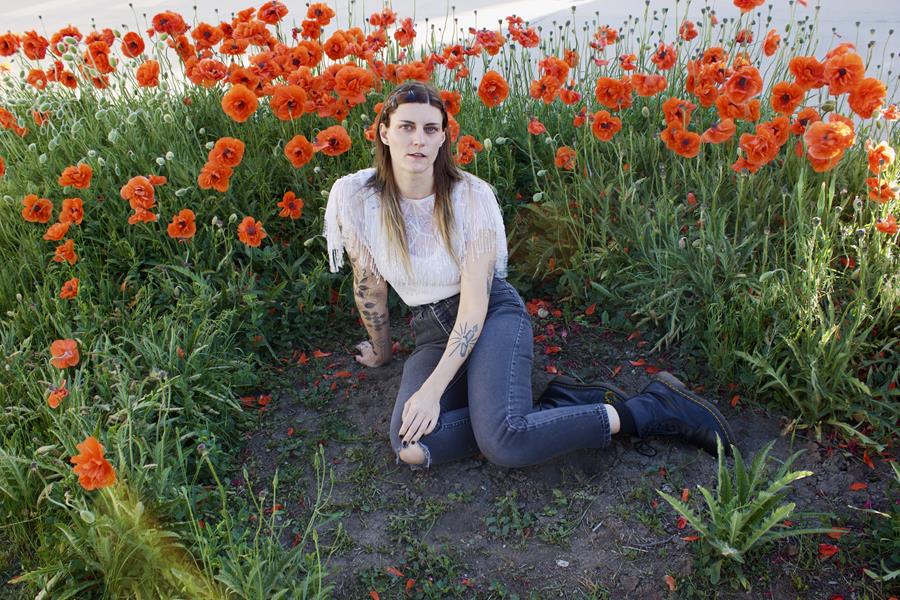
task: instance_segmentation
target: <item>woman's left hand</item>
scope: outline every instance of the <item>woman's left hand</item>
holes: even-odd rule
[[[440,414],[440,400],[442,393],[424,383],[405,403],[402,415],[402,423],[399,433],[403,442],[410,443],[416,442],[423,436],[434,430]]]

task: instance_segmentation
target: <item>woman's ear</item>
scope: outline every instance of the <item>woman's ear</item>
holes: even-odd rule
[[[387,127],[382,123],[380,124],[379,125],[379,131],[381,139],[383,144],[387,146],[388,144],[386,132],[387,132]]]

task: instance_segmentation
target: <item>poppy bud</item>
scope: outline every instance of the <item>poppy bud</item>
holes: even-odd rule
[[[543,192],[538,192],[533,195],[532,201],[536,202],[540,202],[543,198],[544,194]]]
[[[642,114],[645,118],[649,118],[650,114],[649,108],[647,106],[643,106],[641,110]]]
[[[205,146],[205,147],[207,150],[211,150],[213,149],[215,145],[214,142],[209,141]]]
[[[322,190],[320,193],[323,198],[327,198],[329,195],[328,191]]]
[[[97,151],[92,149],[90,149],[87,154],[88,154],[88,157],[93,158],[97,156]]]
[[[495,139],[497,145],[502,145],[506,143],[507,139],[503,137],[499,137]]]
[[[163,115],[163,118],[164,122],[169,123],[169,124],[174,123],[174,118],[170,113],[169,115],[168,113]]]
[[[309,238],[303,242],[304,247],[309,247],[314,243],[315,239],[315,237],[311,237]]]
[[[176,198],[177,197],[182,197],[186,195],[189,192],[191,188],[181,188],[175,191]]]
[[[232,224],[236,222],[238,218],[236,214],[235,213],[231,213],[229,216],[228,220],[229,224]]]
[[[370,119],[370,117],[366,114],[364,113],[360,115],[359,118],[363,123],[368,123]]]
[[[170,151],[168,151],[165,156],[166,160],[169,161],[173,160],[175,156],[174,152]]]
[[[165,158],[161,157],[157,157],[155,160],[156,163],[161,166],[165,165]]]
[[[47,155],[45,154],[41,154],[38,158],[40,164],[45,164],[47,160]]]
[[[314,172],[314,174],[319,174],[321,171],[322,170],[320,166],[315,166],[313,170]]]
[[[487,138],[487,139],[483,140],[483,146],[486,151],[491,151],[493,143],[491,139]]]
[[[116,143],[117,140],[119,136],[117,129],[113,129],[108,132],[107,139],[112,143]]]
[[[538,171],[537,170],[536,176],[538,177],[542,177],[546,176],[547,172],[546,170],[542,169]]]
[[[827,100],[821,104],[821,108],[823,113],[830,112],[834,110],[836,106],[835,100]]]
[[[202,135],[206,133],[205,127],[201,127],[198,132],[198,133]]]

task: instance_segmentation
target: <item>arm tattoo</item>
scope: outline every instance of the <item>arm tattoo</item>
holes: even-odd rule
[[[455,328],[450,337],[448,345],[451,354],[457,353],[461,357],[466,357],[477,342],[479,325],[475,324],[470,327],[464,322],[458,330]]]
[[[371,287],[370,282],[370,274],[367,272],[358,272],[354,271],[354,299],[360,312],[362,318],[367,328],[371,331],[380,332],[387,326],[389,322],[387,313],[378,308],[383,308],[384,304],[376,301],[376,290]]]

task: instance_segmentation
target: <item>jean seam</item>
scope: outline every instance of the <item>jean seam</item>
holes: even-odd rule
[[[446,335],[449,337],[450,333],[444,325],[443,322],[435,310],[434,305],[430,305],[430,309],[437,322]]]
[[[521,338],[524,321],[520,315],[516,338],[512,348],[511,361],[507,383],[507,391],[505,420],[508,427],[513,430],[517,430],[521,428],[514,426],[511,419],[511,403],[513,394],[512,385],[515,369],[517,365],[517,354]]]

